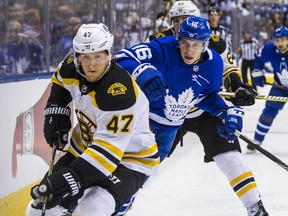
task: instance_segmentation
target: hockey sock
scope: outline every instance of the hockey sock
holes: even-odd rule
[[[243,159],[241,154],[237,151],[232,151],[220,154],[214,157],[215,162],[220,169],[228,179],[232,188],[243,204],[245,208],[247,208],[258,202],[260,200],[260,196],[255,180],[251,171]]]
[[[264,139],[267,133],[268,133],[273,122],[273,121],[277,115],[278,114],[278,110],[269,107],[265,107],[265,108],[258,121],[256,129],[254,136],[254,139],[260,142],[261,143]]]

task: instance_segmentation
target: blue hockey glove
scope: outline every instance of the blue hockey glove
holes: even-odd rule
[[[80,184],[79,176],[72,170],[68,168],[61,168],[58,172],[54,172],[52,175],[45,178],[37,185],[31,188],[30,194],[34,201],[31,207],[38,209],[42,209],[44,197],[47,196],[48,200],[46,207],[48,209],[52,208],[60,204],[64,201],[70,198],[75,196],[81,192],[82,194],[83,188],[81,182]]]
[[[252,71],[253,84],[257,86],[264,87],[264,85],[266,81],[265,74],[264,76],[264,71],[257,69],[256,69]]]
[[[223,109],[218,112],[217,116],[224,120],[224,125],[221,125],[217,126],[217,129],[220,135],[225,138],[229,141],[233,141],[237,139],[237,136],[235,135],[234,134],[236,130],[240,131],[241,132],[242,131],[243,123],[243,118],[245,114],[245,113],[242,107],[232,106],[227,109],[228,110]]]
[[[152,66],[145,67],[137,70],[142,70],[136,78],[137,83],[142,90],[145,94],[149,101],[155,101],[157,100],[166,94],[167,84],[163,76],[157,69]]]

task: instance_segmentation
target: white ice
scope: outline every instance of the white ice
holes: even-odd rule
[[[158,175],[151,178],[139,192],[132,209],[127,216],[149,216],[153,215],[158,216],[242,216],[246,215],[246,210],[230,186],[227,179],[218,168],[215,163],[203,163],[203,148],[197,136],[190,132],[184,139],[184,147],[178,147],[175,151],[171,158],[167,158],[161,165]],[[288,216],[288,172],[265,156],[258,152],[252,155],[246,155],[246,143],[241,141],[244,159],[246,160],[254,175],[266,209],[270,216]],[[264,148],[288,165],[288,108],[284,107],[275,120],[262,146]],[[245,108],[246,114],[244,121],[244,127],[242,133],[253,139],[256,124],[266,102],[258,99],[255,105]],[[262,93],[267,93],[269,86],[259,90]]]

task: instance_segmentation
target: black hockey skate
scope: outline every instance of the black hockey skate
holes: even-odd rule
[[[266,211],[261,200],[259,201],[249,208],[248,209],[247,215],[250,216],[269,216],[269,215]]]
[[[256,153],[256,149],[249,145],[247,145],[246,155],[247,154],[252,154]],[[262,143],[260,141],[254,140],[254,143],[260,146]]]

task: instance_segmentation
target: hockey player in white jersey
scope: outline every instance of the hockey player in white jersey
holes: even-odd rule
[[[228,107],[222,99],[218,97],[218,92],[222,84],[223,68],[223,62],[218,54],[214,51],[207,48],[211,32],[206,20],[196,17],[191,16],[186,19],[180,24],[180,28],[176,37],[170,36],[158,38],[146,44],[139,44],[129,49],[125,49],[120,51],[117,56],[117,62],[123,67],[129,71],[144,91],[150,102],[150,127],[155,134],[161,160],[163,161],[171,147],[176,131],[180,127],[189,111],[198,108],[202,109],[218,120],[213,121],[216,133],[212,135],[222,138],[218,134],[215,123],[221,128],[220,132],[226,139],[222,139],[225,144],[221,148],[221,141],[216,148],[211,148],[214,155],[219,166],[224,173],[230,180],[235,191],[249,210],[249,216],[260,215],[268,215],[265,210],[260,199],[254,178],[250,170],[242,161],[239,143],[236,139],[234,132],[242,129],[242,118],[244,114],[242,109],[238,107]],[[224,165],[231,162],[230,167]],[[228,125],[234,121],[235,125]],[[226,138],[232,142],[227,143]],[[221,120],[224,118],[224,126]]]
[[[149,105],[148,100],[129,73],[120,67],[111,60],[112,56],[111,51],[114,39],[105,25],[101,24],[83,24],[79,29],[73,41],[74,52],[60,63],[51,80],[53,84],[45,111],[44,135],[49,145],[55,145],[61,151],[67,142],[67,138],[71,127],[69,103],[73,100],[78,121],[78,124],[74,127],[67,153],[55,164],[53,174],[44,177],[42,181],[31,189],[31,195],[33,199],[26,211],[27,216],[40,216],[44,197],[48,197],[46,216],[55,216],[64,215],[66,211],[78,205],[73,212],[73,216],[109,216],[117,212],[120,206],[141,187],[146,177],[154,174],[160,162],[154,134],[149,129]]]

